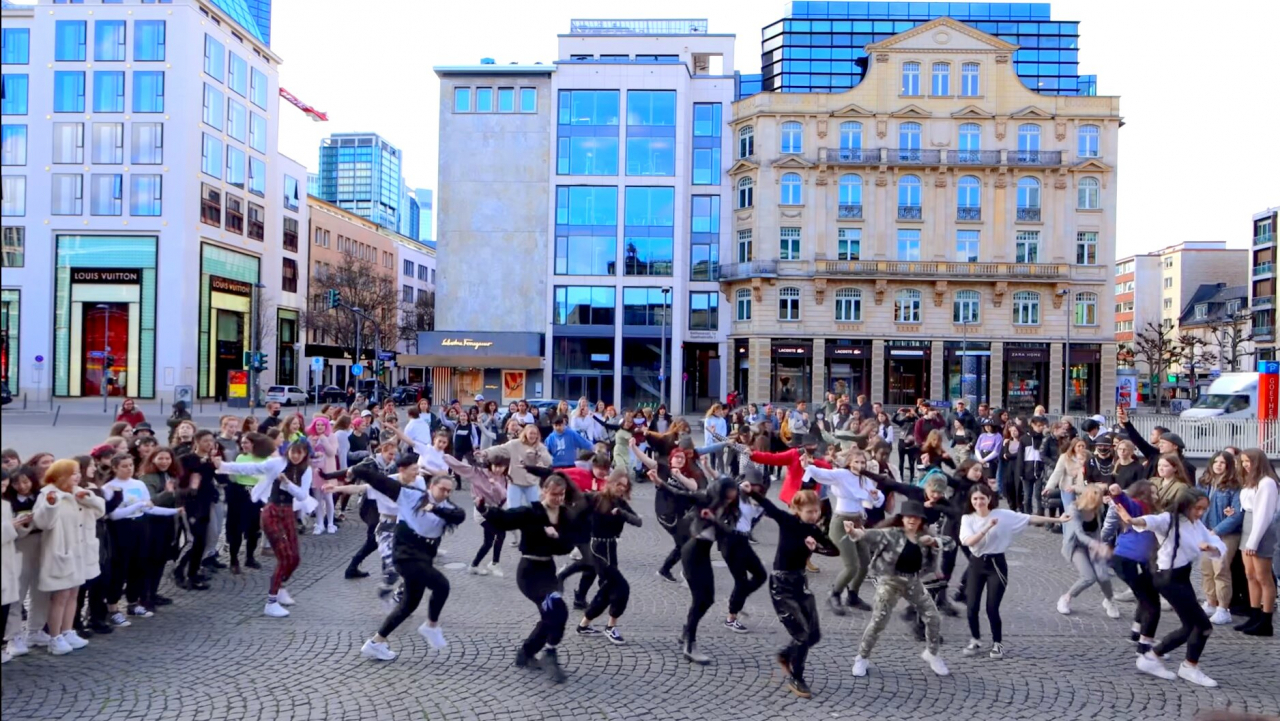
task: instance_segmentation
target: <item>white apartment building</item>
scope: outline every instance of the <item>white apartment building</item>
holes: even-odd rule
[[[406,309],[404,313],[414,315],[402,319],[402,326],[415,325],[421,331],[428,331],[428,313],[433,312],[436,275],[436,251],[425,244],[387,231],[396,243],[398,277],[397,281],[401,289],[401,302],[413,310]],[[426,366],[416,363],[412,356],[418,355],[418,342],[415,336],[413,339],[401,339],[397,347],[403,362],[398,362],[394,376],[395,380],[421,384],[427,382],[429,371]]]
[[[259,383],[296,382],[297,330],[307,267],[298,261],[299,235],[307,225],[303,167],[277,153],[279,58],[250,30],[212,3],[194,0],[159,3],[64,4],[43,0],[34,6],[3,5],[3,191],[5,376],[14,392],[88,397],[102,393],[104,354],[114,357],[112,395],[148,398],[190,392],[199,397],[226,397],[244,381],[245,353],[256,350],[267,354],[269,369]]]

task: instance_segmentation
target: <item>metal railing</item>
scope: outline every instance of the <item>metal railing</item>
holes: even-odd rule
[[[959,207],[957,210],[957,221],[981,221],[981,207]]]
[[[1274,273],[1274,262],[1264,262],[1253,267],[1253,276],[1257,276],[1261,275]]]
[[[1016,216],[1017,221],[1028,222],[1037,222],[1041,220],[1041,209],[1037,207],[1038,208],[1018,208]]]
[[[863,206],[859,204],[840,204],[838,207],[838,219],[863,219]]]
[[[1251,334],[1253,341],[1260,341],[1271,340],[1274,336],[1274,326],[1253,326]]]
[[[997,150],[948,150],[946,157],[948,164],[972,165],[1001,165],[1001,151]]]
[[[1274,243],[1276,239],[1274,233],[1264,233],[1253,237],[1253,244],[1255,247]]]
[[[727,264],[720,264],[718,271],[720,280],[733,280],[763,276],[768,277],[778,275],[778,260],[753,260],[747,262]]]
[[[922,220],[922,206],[910,206],[900,205],[898,207],[897,218],[903,220]]]
[[[1020,150],[1007,152],[1007,161],[1008,165],[1031,166],[1054,166],[1061,165],[1062,151],[1045,151]]]
[[[815,273],[819,275],[864,276],[886,275],[891,276],[926,276],[963,277],[991,279],[1010,278],[1038,278],[1051,279],[1067,277],[1071,266],[1054,264],[998,263],[969,263],[959,262],[860,260],[848,261],[819,259],[815,261]]]
[[[570,34],[609,35],[673,35],[706,34],[708,30],[708,21],[703,19],[571,19]]]
[[[898,148],[889,150],[888,159],[890,163],[907,164],[939,164],[941,160],[941,151],[934,149],[920,149]]]
[[[1130,413],[1130,422],[1144,437],[1148,437],[1155,426],[1160,425],[1177,434],[1185,444],[1184,453],[1189,456],[1202,457],[1210,456],[1229,446],[1261,448],[1268,456],[1273,457],[1280,452],[1280,421],[1274,420],[1209,418],[1203,419],[1186,419],[1165,414],[1138,414]],[[1114,422],[1114,418],[1108,417],[1108,427]]]
[[[821,148],[820,153],[820,161],[832,164],[851,164],[856,165],[879,164],[882,150],[878,148]]]
[[[1264,309],[1273,307],[1274,301],[1274,297],[1271,295],[1264,295],[1260,296],[1256,296],[1251,303],[1251,307],[1255,309]]]

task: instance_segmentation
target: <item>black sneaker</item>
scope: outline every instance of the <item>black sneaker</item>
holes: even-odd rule
[[[679,580],[673,576],[670,570],[660,570],[656,573],[661,579],[667,582],[674,584],[678,584]]]
[[[584,626],[580,625],[576,627],[576,634],[579,636],[596,636],[602,634],[599,630],[590,625]]]
[[[563,683],[566,679],[566,675],[560,666],[557,653],[554,649],[549,648],[543,652],[541,661],[543,666],[548,672],[553,682],[557,684]]]
[[[588,604],[586,599],[575,595],[575,597],[572,603],[573,610],[584,610],[587,608]]]
[[[829,607],[834,614],[841,617],[845,616],[847,612],[842,603],[839,594],[829,594],[827,603]]]
[[[797,696],[801,698],[811,698],[812,694],[806,683],[801,679],[790,677],[787,682],[788,689]]]
[[[91,629],[94,633],[103,635],[112,633],[115,628],[104,620],[91,620],[88,625],[88,629]]]
[[[227,565],[221,562],[217,556],[212,556],[201,561],[201,566],[205,568],[218,569],[226,569]]]
[[[849,592],[846,604],[850,607],[862,611],[870,611],[872,606],[861,600],[855,593]]]
[[[261,564],[254,559],[250,558],[244,562],[244,567],[257,570],[262,568]]]
[[[541,668],[541,662],[537,657],[527,654],[522,647],[518,651],[514,663],[515,666],[521,668],[530,668],[537,669]]]
[[[610,626],[606,628],[605,633],[606,638],[612,643],[616,645],[625,645],[625,640],[619,632],[616,627]]]
[[[205,591],[210,590],[210,584],[200,581],[191,581],[185,589],[193,591]]]
[[[344,578],[349,580],[366,578],[370,576],[370,573],[363,571],[358,568],[348,568],[344,574]]]
[[[167,606],[173,604],[173,599],[162,595],[156,594],[154,598],[154,606]]]
[[[736,633],[749,633],[749,629],[742,624],[736,619],[732,620],[726,620],[723,625],[728,629]]]

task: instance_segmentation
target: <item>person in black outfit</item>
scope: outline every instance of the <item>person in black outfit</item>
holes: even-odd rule
[[[670,571],[681,558],[681,550],[687,538],[688,522],[682,522],[692,505],[690,494],[704,487],[690,469],[693,455],[680,448],[671,449],[666,463],[658,462],[642,451],[633,440],[631,448],[636,457],[649,469],[648,476],[655,486],[655,512],[658,522],[672,536],[674,547],[664,560],[656,575],[670,583],[680,583]]]
[[[258,426],[257,432],[264,435],[272,428],[278,427],[282,422],[280,415],[280,403],[273,401],[268,403],[266,407],[268,415]]]
[[[182,456],[179,460],[182,470],[177,489],[178,501],[185,513],[188,532],[191,537],[191,547],[178,561],[173,573],[179,587],[189,590],[207,590],[210,586],[201,578],[200,569],[208,541],[209,517],[218,497],[217,483],[226,483],[226,477],[218,473],[212,461],[212,455],[222,456],[222,450],[211,430],[201,430],[196,433],[192,453]]]
[[[710,559],[711,550],[719,535],[734,532],[740,512],[738,501],[738,485],[731,479],[722,477],[710,484],[706,490],[691,494],[696,512],[691,511],[689,536],[681,549],[682,570],[691,592],[691,601],[681,639],[683,646],[682,652],[685,660],[704,666],[710,662],[710,658],[696,650],[697,629],[701,620],[714,603],[714,577]]]
[[[918,461],[919,451],[913,433],[914,425],[918,418],[913,407],[907,406],[898,410],[893,417],[893,423],[898,426],[899,477],[905,481],[914,478],[915,467]]]
[[[1145,440],[1129,420],[1127,409],[1122,407],[1118,409],[1118,421],[1123,427],[1128,438],[1135,446],[1140,454],[1146,459],[1147,479],[1157,478],[1158,460],[1163,453],[1175,453],[1181,461],[1190,486],[1194,487],[1196,483],[1196,467],[1184,457],[1185,443],[1176,433],[1162,432],[1154,445]]]
[[[597,593],[586,608],[576,631],[579,636],[597,635],[601,633],[590,624],[608,609],[609,617],[604,635],[612,644],[621,645],[626,643],[615,626],[625,611],[629,600],[630,586],[618,567],[618,541],[626,523],[641,528],[642,520],[629,505],[631,490],[630,474],[623,468],[612,472],[604,489],[598,493],[586,493],[586,502],[591,528],[588,559],[593,563],[599,582]]]

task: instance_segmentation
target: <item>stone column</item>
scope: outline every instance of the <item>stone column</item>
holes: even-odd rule
[[[1060,415],[1064,413],[1062,402],[1063,387],[1065,370],[1064,357],[1064,347],[1062,343],[1051,343],[1049,369],[1050,376],[1048,380],[1049,392],[1048,407],[1049,413]]]
[[[932,341],[930,359],[930,399],[947,399],[947,391],[945,379],[945,341]]]
[[[1004,390],[1006,386],[1004,375],[1003,360],[1003,342],[993,341],[990,345],[990,361],[989,370],[990,374],[989,385],[989,403],[994,407],[1004,407]]]
[[[825,358],[825,339],[818,338],[813,340],[813,349],[811,401],[816,404],[824,400],[825,396],[826,365]]]
[[[871,402],[885,402],[885,392],[886,345],[884,339],[873,339],[872,343],[870,365],[871,363],[871,386],[869,395]]]
[[[748,349],[749,367],[749,389],[747,397],[748,401],[762,404],[770,399],[771,369],[771,338],[765,338],[751,337],[749,341]]]

